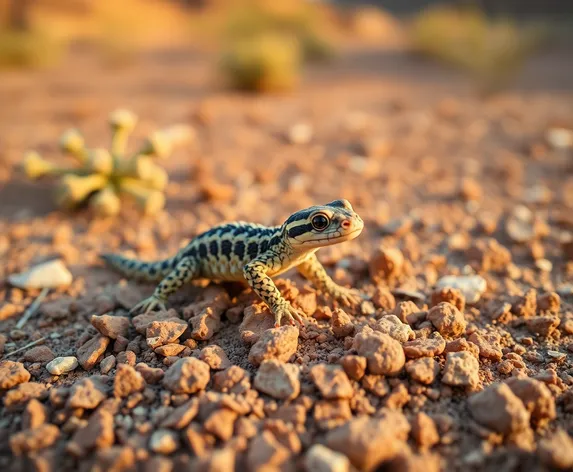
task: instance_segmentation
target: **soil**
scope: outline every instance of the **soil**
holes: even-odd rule
[[[491,98],[479,98],[467,78],[396,52],[354,47],[331,65],[311,66],[301,89],[292,95],[252,96],[223,91],[211,71],[212,58],[189,48],[147,51],[125,67],[110,69],[80,48],[55,70],[5,73],[0,82],[0,278],[0,396],[0,469],[5,470],[212,470],[386,470],[544,470],[573,468],[573,221],[573,148],[554,148],[546,137],[555,128],[573,129],[573,70],[569,51],[555,50],[532,60],[514,87]],[[317,252],[336,282],[359,289],[371,299],[355,307],[339,306],[323,296],[292,270],[278,283],[284,295],[308,314],[307,327],[273,329],[269,312],[243,286],[193,283],[170,298],[169,310],[151,318],[126,319],[129,308],[153,291],[153,285],[122,279],[99,263],[97,253],[114,251],[151,261],[171,255],[193,236],[222,221],[243,220],[280,225],[294,210],[346,197],[365,221],[365,231],[354,241]],[[108,145],[107,114],[118,107],[130,108],[141,118],[130,142],[134,146],[155,128],[182,122],[194,126],[197,139],[163,163],[170,174],[166,208],[156,219],[144,218],[127,205],[119,218],[97,220],[85,209],[73,214],[58,211],[51,200],[53,181],[28,182],[16,168],[25,149],[36,149],[53,162],[67,162],[56,149],[60,133],[70,126],[79,127],[91,146]],[[14,325],[40,292],[9,287],[7,276],[59,256],[75,276],[71,287],[51,291],[36,314],[19,330]],[[474,294],[455,288],[435,288],[440,277],[478,275],[486,279],[486,292]],[[80,365],[67,374],[51,375],[46,366],[56,357],[75,356]],[[310,141],[293,143],[292,127],[310,127]],[[10,352],[37,340],[36,345],[10,356]]]

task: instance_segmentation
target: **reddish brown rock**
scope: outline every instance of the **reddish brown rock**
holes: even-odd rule
[[[554,433],[550,434],[539,442],[538,449],[538,454],[542,462],[550,467],[553,467],[562,470],[569,470],[573,469],[573,439],[563,429],[559,429]]]
[[[472,396],[468,401],[469,410],[471,414],[478,423],[492,430],[505,435],[518,432],[529,428],[530,413],[528,412],[523,403],[517,396],[513,394],[509,386],[503,383],[491,385],[484,390]]]
[[[191,337],[196,340],[201,341],[210,339],[214,334],[218,332],[221,326],[221,317],[230,305],[230,299],[226,291],[219,287],[212,287],[209,292],[204,295],[205,301],[193,303],[184,308],[183,313],[184,318],[189,320],[189,324],[191,329]]]
[[[377,286],[371,300],[374,305],[377,309],[381,309],[385,311],[390,312],[395,309],[396,305],[395,297],[387,287],[383,287]]]
[[[117,364],[125,364],[133,367],[136,365],[137,359],[135,352],[131,351],[132,350],[129,350],[118,353],[116,357]]]
[[[413,380],[426,385],[433,383],[440,370],[440,366],[433,358],[427,357],[423,357],[416,360],[408,361],[406,364],[406,370],[408,374]]]
[[[60,434],[60,432],[57,426],[50,424],[44,424],[32,429],[23,430],[19,433],[15,434],[10,437],[10,447],[14,455],[18,456],[31,453],[50,446],[56,442]]]
[[[556,418],[556,412],[555,401],[549,388],[542,382],[538,380],[525,377],[521,378],[514,377],[507,380],[506,383],[514,394],[522,401],[526,408],[530,412],[532,420],[539,424],[543,424]]]
[[[364,330],[355,337],[353,346],[359,355],[367,359],[368,370],[373,374],[386,375],[397,375],[402,369],[405,362],[404,352],[399,342],[393,339],[388,335],[365,328]]]
[[[465,338],[459,338],[448,342],[445,349],[444,353],[467,351],[473,354],[477,358],[479,358],[480,351],[478,346],[472,342],[468,342]]]
[[[202,361],[194,358],[182,358],[176,362],[166,371],[162,381],[163,386],[175,394],[185,393],[190,394],[195,393],[201,390],[205,389],[210,379],[210,370],[208,365]]]
[[[282,363],[274,359],[268,360],[262,362],[258,370],[254,380],[254,387],[259,391],[277,399],[284,400],[288,400],[297,397],[300,391],[299,368],[295,365]]]
[[[452,304],[445,302],[441,302],[428,311],[427,319],[432,322],[435,328],[439,331],[442,336],[453,338],[458,337],[465,333],[466,326],[467,324],[463,313]]]
[[[0,390],[7,390],[21,383],[28,382],[31,376],[22,363],[8,360],[0,361]]]
[[[543,337],[547,337],[551,335],[557,328],[560,324],[561,320],[555,316],[535,316],[526,320],[526,325],[529,331],[533,334]]]
[[[182,433],[183,440],[188,448],[195,456],[200,457],[204,457],[207,453],[211,447],[212,441],[203,433],[198,425],[191,423]]]
[[[128,317],[120,316],[100,315],[102,316],[93,315],[90,320],[91,324],[104,336],[116,340],[119,336],[126,337],[128,333],[130,323],[130,319]]]
[[[466,387],[476,387],[479,383],[479,362],[472,354],[466,351],[462,351],[460,352],[448,353],[441,382],[451,386]]]
[[[125,398],[133,393],[142,391],[146,385],[143,376],[132,367],[125,364],[120,364],[117,368],[114,380],[114,396],[121,398]]]
[[[408,358],[431,357],[439,355],[443,352],[446,346],[446,342],[439,333],[435,332],[427,338],[421,338],[412,340],[407,342],[402,345],[405,354]]]
[[[37,362],[42,364],[46,364],[54,359],[55,355],[51,349],[47,346],[37,346],[25,352],[23,357],[25,361],[34,363]]]
[[[315,402],[313,414],[313,417],[317,427],[322,430],[330,430],[339,426],[351,419],[352,413],[348,399],[341,399],[337,400],[323,400]]]
[[[168,319],[159,321],[152,321],[148,326],[146,330],[146,341],[149,347],[153,349],[166,344],[175,343],[188,327],[186,322],[177,318]]]
[[[207,363],[212,370],[223,370],[228,368],[232,365],[225,352],[222,348],[216,345],[211,345],[206,347],[201,350],[200,358],[203,362]]]
[[[418,413],[411,422],[411,433],[418,446],[422,448],[430,448],[439,442],[440,436],[435,423],[429,416],[424,413]]]
[[[239,331],[242,341],[248,344],[253,344],[257,342],[263,334],[265,332],[274,327],[274,317],[267,307],[259,303],[248,306],[244,310],[244,314],[243,319],[239,327]]]
[[[354,332],[354,324],[352,320],[348,314],[341,309],[335,309],[332,316],[331,321],[331,326],[335,336],[341,338],[352,335]]]
[[[155,353],[164,357],[176,356],[180,354],[186,348],[184,345],[173,343],[163,345],[156,348],[154,350]]]
[[[394,310],[394,314],[401,322],[409,324],[409,320],[412,315],[420,312],[420,310],[414,302],[410,301],[402,301],[397,304]]]
[[[500,348],[498,347],[499,343],[499,339],[497,335],[487,334],[482,335],[476,332],[470,335],[468,341],[478,346],[480,358],[482,357],[496,361],[501,360],[503,354]]]
[[[292,326],[283,326],[265,331],[261,337],[252,347],[249,354],[249,360],[253,365],[258,366],[265,360],[274,359],[287,363],[296,351],[298,344],[298,340],[299,330]]]
[[[199,410],[199,402],[197,398],[192,398],[175,409],[161,422],[160,426],[163,428],[167,428],[179,430],[187,427],[196,416]]]
[[[539,311],[543,314],[558,314],[560,310],[561,306],[561,298],[557,293],[553,292],[549,292],[537,297],[537,307]]]
[[[535,316],[537,311],[537,293],[535,289],[530,289],[521,297],[517,297],[513,303],[511,308],[511,312],[515,315],[519,317],[527,318]]]
[[[270,431],[263,431],[260,435],[256,436],[251,442],[247,454],[247,465],[250,470],[276,470],[280,468],[281,464],[284,464],[291,455],[290,451],[280,443]]]
[[[456,307],[462,314],[465,309],[466,301],[465,297],[460,289],[449,287],[445,287],[436,290],[432,292],[431,299],[431,306],[435,307],[444,302],[446,302]]]
[[[98,335],[88,341],[79,348],[77,352],[78,361],[84,370],[89,371],[95,366],[99,359],[104,353],[109,344],[110,338]]]
[[[511,255],[510,251],[496,240],[492,238],[484,238],[475,242],[466,253],[469,262],[471,263],[479,269],[486,272],[488,271],[503,272],[511,262]]]
[[[156,384],[163,379],[164,375],[164,371],[159,368],[153,368],[144,363],[138,363],[134,368],[142,375],[144,379],[147,384],[152,385]]]
[[[384,397],[389,393],[390,389],[386,380],[384,376],[376,375],[365,375],[361,380],[361,384],[364,389],[369,392],[379,397]]]
[[[47,414],[46,409],[41,402],[35,399],[31,399],[28,403],[25,408],[22,417],[22,429],[33,429],[45,423],[47,419]]]
[[[26,383],[22,383],[8,391],[4,396],[4,404],[7,408],[18,407],[25,404],[33,398],[41,398],[45,396],[46,392],[46,386],[43,384],[35,382],[28,382]]]
[[[353,388],[347,376],[342,367],[338,366],[322,364],[314,365],[310,370],[310,377],[313,382],[325,399],[334,399],[351,398],[353,395]]]
[[[183,321],[180,320],[176,311],[172,309],[166,311],[152,312],[138,315],[132,318],[132,323],[136,331],[140,334],[145,335],[150,324],[155,321],[176,320]]]
[[[234,424],[238,416],[236,412],[226,408],[221,408],[210,414],[203,424],[205,431],[213,435],[223,441],[227,441],[233,436]]]
[[[95,409],[101,402],[107,398],[107,387],[100,379],[95,376],[81,379],[72,386],[70,394],[67,401],[67,406],[70,408]]]
[[[132,470],[135,468],[135,453],[132,447],[126,446],[111,446],[113,447],[98,451],[96,455],[96,464],[94,472],[114,471],[118,472]],[[158,467],[153,469],[154,472],[166,472],[159,467]]]
[[[395,315],[384,315],[373,327],[373,329],[380,332],[388,335],[394,339],[402,343],[415,338],[415,334],[409,325],[400,321]]]
[[[404,265],[404,257],[401,251],[397,248],[390,248],[380,247],[372,256],[369,263],[369,270],[371,278],[376,281],[383,280],[394,279],[398,277],[402,274]]]
[[[250,380],[248,372],[237,366],[231,366],[231,367],[223,371],[214,374],[213,379],[214,381],[213,386],[216,391],[225,392],[231,392],[242,393],[250,389]]]
[[[340,362],[349,378],[356,380],[360,380],[365,374],[367,366],[367,360],[365,357],[353,355],[348,355],[341,358]]]
[[[81,457],[95,449],[102,449],[107,448],[113,445],[115,439],[113,423],[114,424],[113,415],[108,411],[104,409],[100,409],[92,414],[87,423],[83,428],[77,430],[66,447],[67,451],[76,457]]]
[[[371,418],[363,416],[353,419],[342,426],[329,432],[326,437],[326,446],[347,456],[353,465],[360,470],[373,471],[380,464],[395,457],[404,447],[410,430],[410,425],[402,413],[395,411],[389,411],[381,418]]]

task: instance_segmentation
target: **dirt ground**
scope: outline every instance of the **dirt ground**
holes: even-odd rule
[[[126,67],[108,68],[79,46],[59,68],[41,73],[3,73],[0,83],[0,340],[3,357],[0,366],[0,470],[42,470],[297,470],[532,470],[573,469],[573,148],[550,142],[553,129],[573,130],[573,66],[570,49],[554,49],[532,60],[513,88],[488,99],[477,97],[470,82],[458,74],[398,53],[368,48],[348,49],[334,64],[310,67],[300,92],[281,96],[251,96],[222,91],[210,57],[187,48],[147,51]],[[222,221],[241,220],[280,225],[294,210],[340,198],[348,199],[366,223],[358,239],[317,253],[337,282],[360,289],[371,298],[358,307],[336,307],[291,270],[279,284],[283,293],[310,316],[307,327],[272,330],[272,315],[244,288],[196,283],[179,291],[152,327],[149,319],[128,320],[127,309],[153,290],[153,285],[124,280],[98,262],[97,253],[114,251],[152,261],[172,254],[194,235]],[[165,211],[149,220],[128,209],[118,219],[94,220],[84,211],[71,216],[56,210],[51,198],[53,182],[28,182],[16,168],[25,149],[36,149],[53,162],[64,162],[56,147],[61,132],[71,126],[80,128],[91,146],[108,145],[107,114],[119,107],[130,108],[141,118],[131,141],[133,145],[155,128],[184,121],[196,129],[196,140],[164,163],[170,175]],[[9,287],[6,277],[59,255],[74,275],[72,286],[51,292],[38,311],[20,330],[14,325],[39,293]],[[480,275],[487,282],[485,291],[436,288],[437,280],[446,276]],[[51,375],[45,365],[60,356],[76,356],[82,364],[70,373]],[[291,133],[294,125],[311,128],[310,142],[294,142]],[[9,353],[43,337],[39,343],[14,355]]]

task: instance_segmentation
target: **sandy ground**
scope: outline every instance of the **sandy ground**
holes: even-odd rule
[[[6,73],[0,81],[0,330],[4,353],[0,373],[3,401],[0,417],[0,469],[5,470],[110,470],[196,470],[264,470],[348,470],[348,466],[361,470],[460,470],[546,470],[573,466],[573,295],[573,149],[553,147],[546,138],[553,128],[573,129],[573,69],[570,50],[555,50],[533,60],[513,88],[487,100],[476,97],[470,83],[456,73],[388,51],[359,48],[347,52],[333,65],[311,67],[301,90],[293,95],[261,97],[222,92],[210,58],[186,48],[145,52],[130,66],[108,69],[79,47],[61,67],[42,73]],[[265,224],[280,224],[297,208],[346,197],[367,224],[359,239],[317,253],[337,282],[361,289],[372,301],[339,311],[293,271],[280,284],[285,295],[309,314],[309,325],[299,331],[287,327],[269,331],[273,319],[249,292],[237,286],[188,286],[171,299],[170,325],[129,322],[126,311],[154,287],[122,279],[98,263],[97,253],[115,251],[152,261],[170,255],[196,234],[222,221],[242,219]],[[69,126],[79,126],[91,146],[108,145],[107,114],[118,106],[132,109],[140,118],[132,144],[156,128],[181,121],[195,126],[196,140],[164,163],[170,175],[166,210],[152,221],[127,208],[119,219],[93,220],[86,211],[72,216],[56,210],[51,199],[52,182],[28,183],[15,168],[25,149],[36,149],[55,162],[65,162],[57,150],[58,135]],[[72,287],[52,292],[21,330],[14,325],[39,292],[10,288],[6,276],[59,255],[74,274]],[[488,287],[477,301],[457,290],[435,289],[439,277],[462,274],[483,276]],[[82,365],[66,375],[50,376],[45,364],[58,356],[77,356]],[[310,126],[312,138],[306,143],[293,143],[289,133],[294,125]],[[45,336],[36,346],[9,357],[9,352]],[[158,333],[161,347],[148,341]]]

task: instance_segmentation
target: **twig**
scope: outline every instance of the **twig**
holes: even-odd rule
[[[29,319],[38,309],[40,305],[45,298],[49,292],[49,288],[43,288],[41,292],[38,296],[28,308],[20,319],[16,325],[16,329],[21,329]]]
[[[43,337],[35,341],[31,342],[24,346],[8,353],[4,356],[5,358],[22,351],[26,349],[42,342],[46,340],[48,338],[44,337]]]

